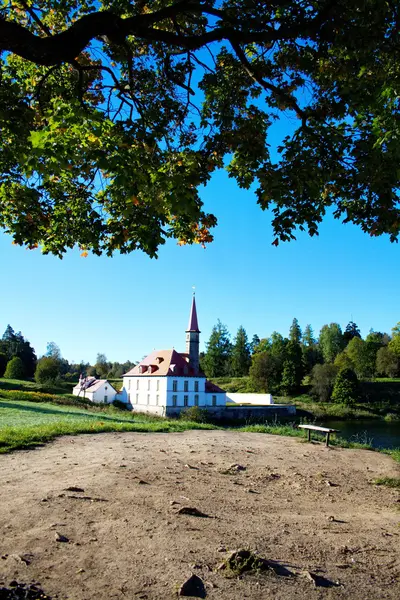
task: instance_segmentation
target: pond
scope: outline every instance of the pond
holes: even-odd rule
[[[317,424],[327,427],[340,430],[340,436],[350,441],[364,443],[368,443],[376,448],[400,448],[400,421],[389,422],[376,420],[370,420],[360,421],[356,420],[352,421],[326,420]]]

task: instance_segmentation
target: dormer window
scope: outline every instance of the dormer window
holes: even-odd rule
[[[164,360],[164,358],[162,357],[157,357],[156,360],[157,364],[161,364]]]

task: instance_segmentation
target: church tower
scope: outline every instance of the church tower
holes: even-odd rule
[[[198,325],[196,306],[195,297],[194,293],[193,296],[190,314],[188,327],[186,331],[186,353],[189,357],[189,366],[193,369],[196,374],[199,372],[199,337],[200,331]]]

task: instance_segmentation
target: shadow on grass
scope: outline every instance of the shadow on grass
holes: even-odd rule
[[[82,412],[74,410],[74,411],[63,410],[55,408],[44,408],[42,404],[33,404],[28,406],[25,404],[20,403],[16,401],[8,402],[0,402],[0,408],[13,409],[20,411],[26,411],[38,414],[48,414],[60,416],[60,417],[70,415],[87,419],[92,419],[98,421],[104,421],[122,423],[130,423],[134,422],[134,419],[131,420],[126,418],[122,419],[110,416],[107,414],[99,412],[95,413],[91,413],[88,411]]]

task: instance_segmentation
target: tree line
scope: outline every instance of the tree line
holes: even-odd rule
[[[393,328],[391,334],[371,330],[366,337],[362,338],[359,328],[353,321],[349,322],[344,331],[338,323],[325,324],[316,337],[310,324],[302,330],[297,319],[293,318],[287,338],[275,330],[269,338],[260,338],[256,333],[250,342],[244,326],[240,326],[233,341],[226,326],[219,321],[213,328],[206,346],[206,352],[201,354],[200,361],[201,367],[209,378],[228,376],[239,377],[250,375],[250,386],[253,391],[276,393],[288,395],[298,393],[305,383],[310,384],[313,395],[324,401],[330,400],[350,402],[356,400],[358,380],[372,380],[378,376],[394,378],[400,376],[400,322]]]
[[[53,341],[47,343],[46,353],[38,359],[34,349],[21,332],[16,332],[9,324],[0,340],[0,376],[9,379],[35,379],[37,383],[76,382],[80,376],[94,376],[98,378],[119,379],[136,364],[128,360],[123,363],[108,361],[106,355],[98,352],[94,366],[87,362],[73,363],[64,358],[58,345]]]

